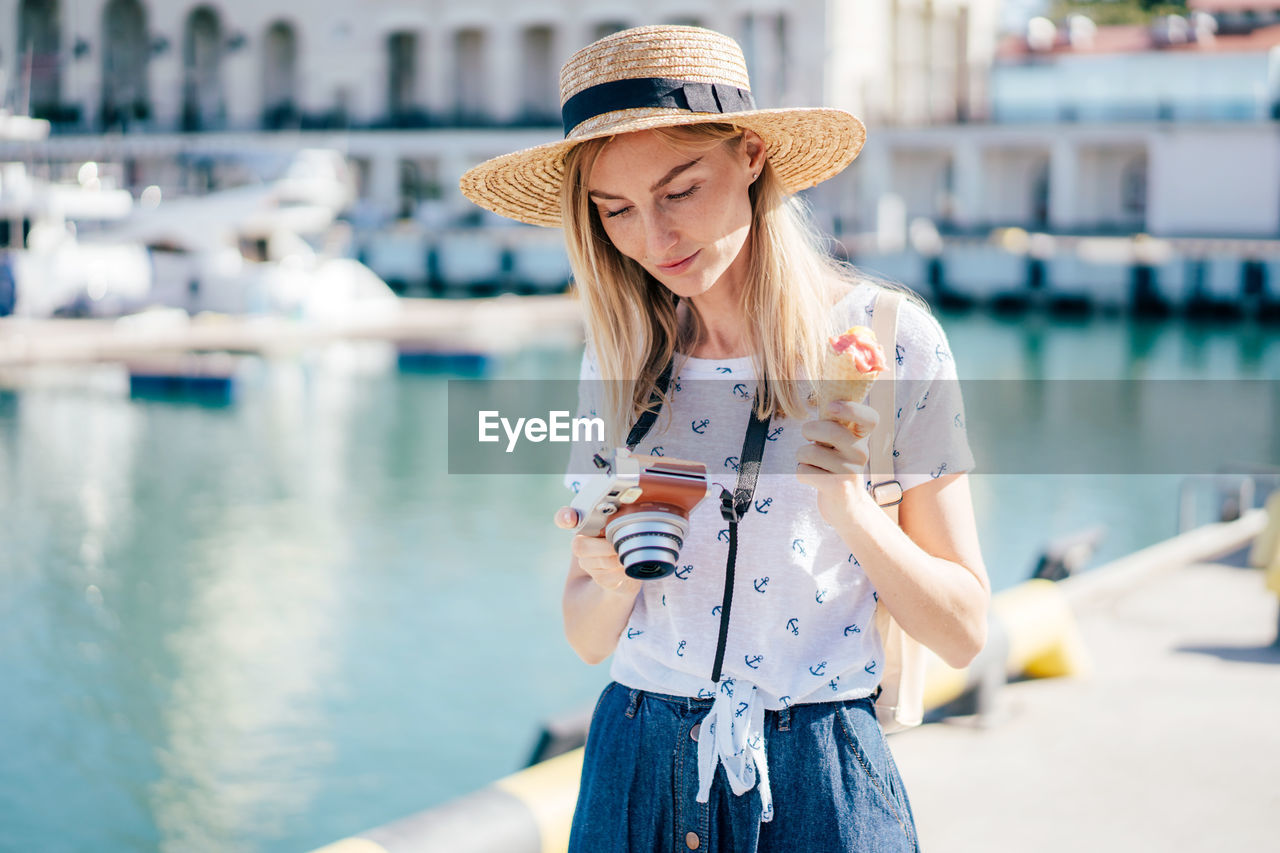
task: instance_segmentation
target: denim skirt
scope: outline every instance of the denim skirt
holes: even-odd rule
[[[910,803],[869,697],[845,701],[794,705],[787,709],[765,712],[765,745],[774,809],[772,821],[762,824],[760,796],[755,789],[735,797],[719,764],[708,803],[698,803],[697,725],[710,709],[712,701],[640,691],[612,682],[602,691],[589,727],[582,776],[569,845],[570,853],[687,853],[691,850],[719,853],[850,851],[889,853],[919,850]]]

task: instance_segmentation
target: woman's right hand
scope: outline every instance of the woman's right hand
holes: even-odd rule
[[[627,576],[614,548],[607,538],[579,535],[574,536],[571,549],[578,566],[602,589],[613,594],[634,597],[640,590],[643,581]],[[577,511],[569,507],[563,507],[555,514],[555,524],[562,529],[574,529],[578,523]]]

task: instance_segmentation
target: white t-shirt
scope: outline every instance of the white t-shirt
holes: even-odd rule
[[[819,514],[815,489],[796,480],[795,452],[807,442],[796,420],[775,417],[769,424],[762,468],[750,509],[739,524],[734,591],[721,681],[754,707],[776,710],[792,704],[859,698],[873,693],[880,680],[884,654],[873,620],[877,597],[857,558]],[[674,695],[716,697],[717,686],[710,678],[718,639],[729,531],[714,495],[695,507],[674,574],[644,583],[612,658],[611,677],[625,686]],[[895,475],[905,491],[938,476],[973,468],[953,361],[942,329],[931,315],[904,299],[899,312],[896,347]],[[705,462],[709,478],[732,493],[755,388],[751,358],[709,359],[677,357],[669,423],[664,412],[634,452]],[[839,328],[870,324],[878,287],[863,283],[835,305]],[[579,416],[597,409],[599,371],[589,345],[581,369]],[[577,493],[594,452],[609,456],[605,447],[574,446],[564,485]]]
[[[713,740],[714,725],[705,725],[699,738],[700,800],[705,800],[717,761],[723,763],[736,794],[752,788],[758,775],[766,820],[773,816],[763,744],[763,713],[800,703],[851,700],[873,693],[882,677],[883,649],[873,619],[878,597],[857,557],[819,513],[816,491],[795,478],[795,454],[806,442],[798,421],[778,417],[769,423],[762,467],[751,507],[739,524],[731,616],[719,686],[710,679],[717,645],[729,531],[714,494],[694,508],[675,574],[645,582],[613,654],[611,677],[619,683],[652,692],[717,699],[709,718],[731,732]],[[897,322],[895,403],[897,410],[893,451],[896,478],[905,491],[943,475],[973,469],[954,363],[940,324],[916,305],[902,299]],[[755,390],[755,377],[751,359],[694,359],[677,355],[671,402],[634,452],[706,462],[709,478],[732,493]],[[879,288],[860,283],[835,306],[839,329],[869,324]],[[579,415],[596,415],[600,391],[599,372],[590,345],[581,360]],[[563,485],[578,493],[594,452],[609,457],[606,447],[574,444]]]

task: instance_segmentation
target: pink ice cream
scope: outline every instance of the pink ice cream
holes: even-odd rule
[[[830,345],[835,352],[851,360],[854,368],[859,374],[878,374],[885,366],[885,358],[883,350],[877,341],[873,331],[865,326],[854,326],[843,333],[829,339]]]
[[[827,406],[834,401],[849,401],[860,403],[864,401],[878,375],[886,366],[885,355],[872,330],[864,326],[855,326],[841,334],[829,338],[829,347],[826,351],[821,380],[816,397],[820,417],[826,416]]]

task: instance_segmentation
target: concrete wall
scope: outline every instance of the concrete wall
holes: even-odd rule
[[[870,217],[881,194],[892,191],[905,199],[908,215],[946,219],[963,228],[1006,224],[1038,229],[1036,185],[1048,167],[1048,228],[1057,232],[1144,231],[1157,235],[1280,237],[1280,127],[1271,122],[1210,124],[1110,124],[983,125],[913,129],[883,128],[876,133],[867,162],[854,164],[878,190],[859,199],[861,217]],[[953,196],[946,200],[944,176],[950,163]]]
[[[1148,207],[1148,228],[1154,235],[1209,234],[1268,237],[1280,237],[1280,128],[1266,124],[1249,128],[1207,127],[1154,134],[1149,151],[1151,177]]]

